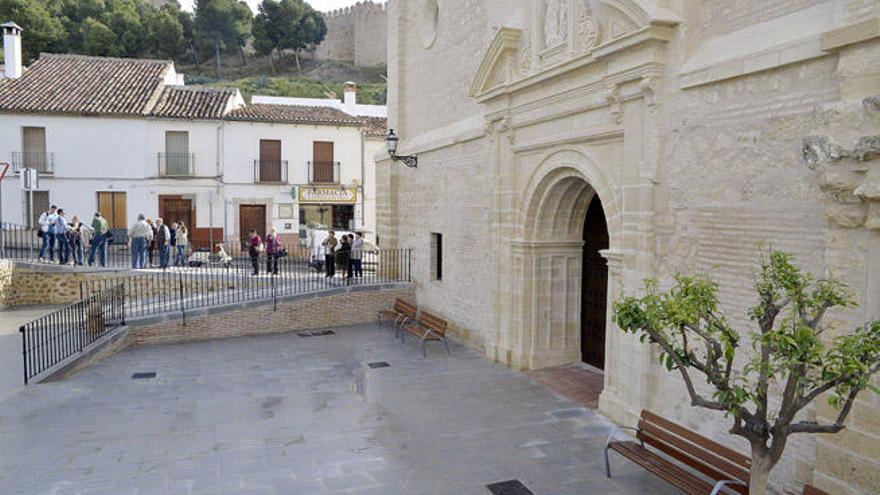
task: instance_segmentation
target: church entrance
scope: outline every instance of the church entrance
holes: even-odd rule
[[[609,248],[609,237],[603,208],[598,195],[594,195],[588,207],[584,222],[583,233],[584,246],[582,259],[581,320],[581,361],[604,370],[608,274],[607,262],[598,251]]]

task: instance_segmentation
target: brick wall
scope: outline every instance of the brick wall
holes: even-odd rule
[[[80,283],[84,281],[98,280],[106,278],[116,277],[127,270],[89,269],[72,269],[68,267],[38,265],[29,263],[0,260],[0,308],[11,306],[38,304],[65,304],[77,301],[80,297]]]
[[[277,311],[273,311],[271,303],[267,304],[213,308],[186,317],[186,327],[178,315],[172,315],[173,319],[155,322],[135,321],[128,339],[132,345],[147,345],[275,333],[311,329],[351,325],[375,322],[379,310],[390,308],[397,297],[415,301],[413,288],[405,286],[394,286],[394,288],[380,288],[376,287],[348,289],[329,295],[319,295],[301,296],[278,302]]]

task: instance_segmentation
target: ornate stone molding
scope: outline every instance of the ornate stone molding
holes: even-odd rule
[[[605,98],[609,105],[609,109],[612,122],[616,124],[621,124],[623,120],[622,105],[619,85],[615,84],[610,84],[607,89],[605,94]]]

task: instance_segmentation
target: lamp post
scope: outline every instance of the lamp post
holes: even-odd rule
[[[401,156],[396,154],[399,137],[395,134],[394,129],[390,129],[386,135],[386,142],[387,150],[392,160],[397,161],[402,161],[408,168],[416,168],[418,163],[417,156],[415,155],[405,155]]]

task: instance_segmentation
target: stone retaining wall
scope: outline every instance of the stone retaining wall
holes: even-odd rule
[[[124,274],[127,270],[76,268],[47,265],[5,260],[0,260],[0,308],[12,306],[38,304],[66,304],[74,302],[80,299],[80,282],[116,277]]]
[[[245,336],[369,323],[376,321],[378,311],[392,307],[397,297],[415,302],[414,289],[408,284],[389,284],[391,285],[335,289],[319,293],[289,297],[278,300],[277,311],[272,311],[272,303],[250,303],[246,305],[231,305],[195,310],[187,313],[185,327],[179,313],[131,321],[132,329],[129,334],[129,342],[133,345],[149,345]]]

